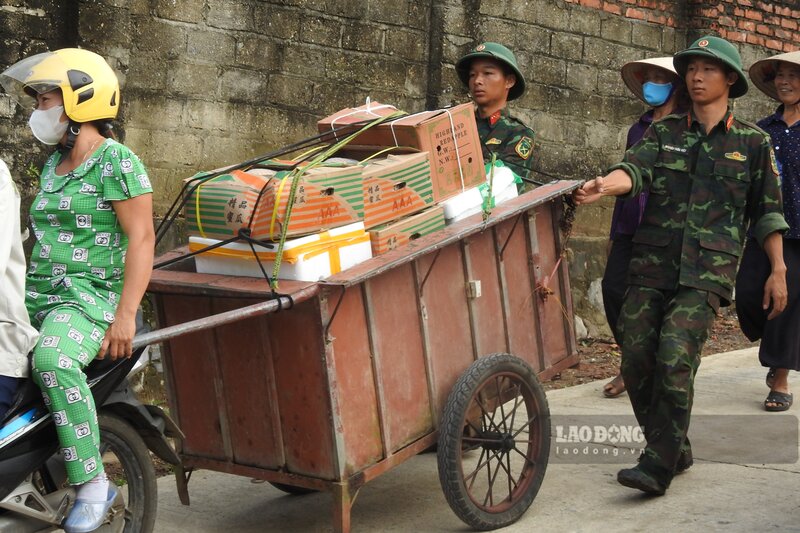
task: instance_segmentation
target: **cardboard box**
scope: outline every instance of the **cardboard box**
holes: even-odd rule
[[[430,153],[431,161],[434,200],[438,202],[478,185],[486,179],[481,144],[476,125],[474,108],[471,102],[451,108],[424,112],[400,118],[371,128],[354,139],[351,144],[361,145],[410,147]],[[317,123],[320,132],[331,131],[331,116]]]
[[[188,234],[197,236],[224,239],[237,235],[240,228],[250,227],[253,238],[275,240],[279,238],[283,227],[292,180],[288,178],[289,172],[258,169],[247,172],[237,171],[222,175],[207,182],[192,193],[185,207]],[[362,168],[358,166],[348,167],[316,167],[301,176],[293,207],[287,235],[293,236],[309,234],[363,220],[363,195]]]
[[[287,239],[284,246],[279,278],[302,281],[317,281],[351,267],[372,257],[369,235],[364,230],[363,223],[359,222],[324,232],[294,239]],[[235,242],[195,255],[197,272],[253,277],[264,277],[249,243],[244,242]],[[277,243],[273,247],[254,245],[256,252],[268,274],[271,274],[276,257]],[[197,251],[219,242],[219,240],[190,236],[189,251]]]
[[[374,229],[369,231],[373,255],[379,255],[404,245],[411,241],[439,230],[446,226],[442,207],[436,206],[422,212]]]
[[[369,229],[418,212],[433,204],[431,173],[429,155],[426,151],[413,154],[401,155],[390,155],[386,158],[371,160],[364,166],[363,175],[364,207],[364,225]]]
[[[355,108],[345,108],[333,114],[318,121],[317,125],[319,133],[332,132],[331,142],[336,142],[342,140],[362,127],[362,124],[348,128],[346,126],[357,123],[361,123],[371,121],[381,117],[385,117],[394,113],[402,111],[391,105],[372,102],[368,100],[366,104]]]

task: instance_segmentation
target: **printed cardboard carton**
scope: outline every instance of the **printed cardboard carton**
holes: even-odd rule
[[[369,231],[372,247],[372,253],[376,256],[387,252],[425,235],[435,232],[445,227],[445,222],[443,209],[437,205],[422,212],[374,229]]]
[[[431,173],[429,155],[426,151],[405,155],[390,155],[386,158],[369,161],[364,167],[363,176],[364,204],[364,222],[367,229],[416,213],[433,204]]]
[[[196,236],[223,239],[236,236],[241,228],[250,228],[252,238],[274,240],[279,238],[286,219],[289,192],[294,178],[289,178],[289,172],[258,169],[246,172],[237,170],[210,180],[192,192],[185,208],[188,234]],[[295,236],[309,234],[363,220],[363,199],[362,168],[358,166],[347,167],[318,167],[310,170],[301,176],[288,226],[287,236]]]
[[[480,140],[477,129],[473,104],[468,103],[450,108],[423,112],[407,116],[375,126],[361,134],[352,141],[353,145],[388,146],[408,147],[429,152],[431,164],[434,200],[438,202],[485,182],[485,171]],[[331,121],[329,117],[318,122],[319,132],[331,131]],[[343,122],[332,124],[337,128]]]

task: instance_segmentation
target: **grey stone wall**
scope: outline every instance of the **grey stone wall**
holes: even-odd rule
[[[131,1],[128,8],[116,8],[113,1],[104,2],[109,10],[120,12],[118,37],[132,43],[129,48],[100,37],[91,44],[112,54],[119,52],[120,69],[125,72],[124,106],[126,142],[141,155],[153,174],[160,210],[177,192],[181,179],[200,169],[213,168],[247,159],[315,133],[315,121],[333,110],[363,102],[367,96],[411,109],[423,109],[427,84],[427,6],[418,2],[362,2],[346,0],[265,2],[221,0]],[[101,21],[96,16],[84,25],[93,28]]]
[[[74,41],[76,30],[73,17],[68,13],[74,2],[49,0],[21,2],[5,0],[0,3],[0,68],[4,68],[23,57],[48,50],[71,45]],[[49,151],[31,135],[27,127],[27,120],[30,110],[21,110],[6,94],[0,94],[0,156],[9,166],[26,200],[32,196],[38,170]]]
[[[475,42],[492,39],[514,48],[530,89],[511,109],[537,132],[535,168],[545,177],[591,178],[622,156],[627,129],[645,108],[628,94],[618,72],[625,61],[673,53],[715,23],[705,12],[698,25],[684,2],[567,0],[281,0],[0,0],[0,68],[37,51],[75,45],[90,48],[107,57],[119,74],[124,89],[118,132],[148,166],[156,191],[156,210],[161,215],[180,189],[182,179],[198,171],[241,161],[315,133],[316,119],[342,107],[361,104],[367,96],[412,112],[468,100],[452,64]],[[570,260],[574,302],[592,335],[607,333],[601,307],[590,289],[602,275],[612,201],[580,210],[571,242]],[[0,93],[0,154],[10,165],[18,180],[28,192],[47,153],[26,129],[27,114]],[[744,118],[756,119],[770,112],[772,106],[754,90],[735,105]],[[773,52],[743,42],[741,46],[745,66]]]

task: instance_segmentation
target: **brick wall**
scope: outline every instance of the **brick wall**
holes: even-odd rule
[[[501,41],[516,50],[529,90],[511,109],[537,132],[535,169],[545,176],[587,179],[621,157],[627,129],[645,108],[632,98],[620,79],[619,68],[626,61],[673,53],[701,34],[714,31],[738,43],[746,67],[759,58],[800,46],[795,25],[799,14],[794,1],[727,0],[674,2],[659,0],[255,0],[1,0],[0,9],[0,68],[37,51],[79,45],[96,51],[107,57],[119,74],[124,88],[118,130],[149,167],[156,190],[156,208],[161,214],[180,188],[180,180],[198,171],[244,160],[314,133],[317,118],[339,108],[363,102],[367,96],[412,112],[467,100],[452,64],[477,40]],[[604,323],[596,296],[612,201],[580,210],[571,249],[571,265],[576,307],[596,332]],[[41,165],[47,153],[26,128],[27,115],[0,93],[0,155],[8,161],[18,181],[31,190],[35,181],[28,169]],[[771,111],[773,104],[754,90],[735,104],[743,117],[755,120]]]
[[[710,30],[733,42],[759,46],[775,52],[788,52],[800,49],[800,36],[797,31],[800,18],[800,6],[795,0],[787,0],[772,2],[765,2],[757,0],[729,0],[713,2],[694,0],[689,0],[690,30]]]
[[[662,0],[570,0],[566,0],[567,3],[574,4],[598,10],[615,15],[637,20],[664,25],[674,28],[678,27],[682,28],[686,26],[686,3]]]

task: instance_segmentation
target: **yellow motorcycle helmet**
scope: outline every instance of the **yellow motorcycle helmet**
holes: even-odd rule
[[[42,94],[60,88],[63,96],[65,113],[73,121],[77,123],[114,119],[118,114],[120,98],[118,79],[113,70],[101,56],[88,50],[73,48],[65,48],[54,51],[37,54],[19,61],[0,74],[0,83],[8,94],[24,105],[38,94]]]

